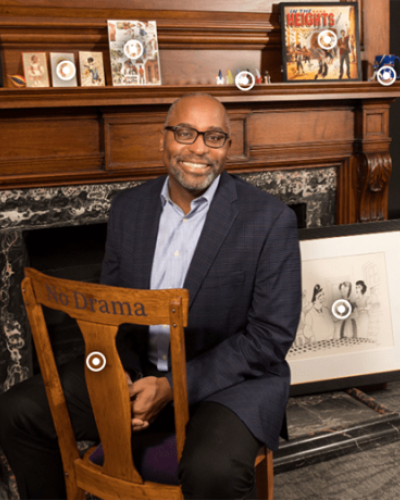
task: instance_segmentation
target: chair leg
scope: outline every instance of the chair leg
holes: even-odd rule
[[[256,461],[255,471],[256,475],[256,482],[257,496],[258,500],[273,500],[274,486],[273,456],[273,452],[266,447],[261,449]]]

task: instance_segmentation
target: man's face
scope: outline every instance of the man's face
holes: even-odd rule
[[[199,135],[193,144],[181,144],[176,141],[172,131],[166,131],[161,144],[161,151],[163,151],[163,159],[170,178],[170,187],[177,192],[188,191],[195,197],[203,193],[223,170],[230,146],[230,138],[226,141],[223,147],[217,149],[207,146],[204,141],[204,136]],[[168,126],[188,126],[201,132],[210,131],[221,131],[229,134],[228,124],[223,106],[213,99],[203,96],[185,98],[177,104],[169,117]]]

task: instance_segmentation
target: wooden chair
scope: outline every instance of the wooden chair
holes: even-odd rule
[[[131,323],[143,325],[170,324],[171,332],[171,355],[177,455],[180,460],[185,440],[185,427],[189,417],[185,364],[184,329],[188,321],[189,292],[183,289],[153,290],[134,290],[60,279],[47,276],[31,268],[26,268],[22,288],[24,299],[51,410],[60,446],[68,499],[85,499],[85,491],[104,499],[182,499],[182,493],[179,485],[162,484],[144,480],[133,464],[131,445],[131,407],[126,377],[115,344],[115,339],[120,323]],[[65,312],[76,319],[84,337],[86,352],[85,377],[104,453],[104,463],[101,467],[89,460],[95,448],[89,449],[81,458],[78,451],[43,314],[42,305]],[[255,463],[258,498],[273,499],[273,475],[272,452],[262,447]]]

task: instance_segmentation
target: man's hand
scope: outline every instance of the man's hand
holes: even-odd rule
[[[172,401],[173,397],[173,392],[166,377],[156,378],[158,377],[145,377],[129,384],[129,392],[132,399],[132,427],[133,431],[139,431],[145,429],[155,419],[157,415],[168,402]]]

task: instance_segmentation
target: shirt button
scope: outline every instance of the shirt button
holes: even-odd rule
[[[178,250],[174,252],[174,256],[177,257],[179,256],[179,251]]]
[[[166,360],[167,359],[167,355],[163,354],[165,355],[162,355],[162,360]]]
[[[187,222],[187,218],[183,218],[183,222],[186,223]]]

